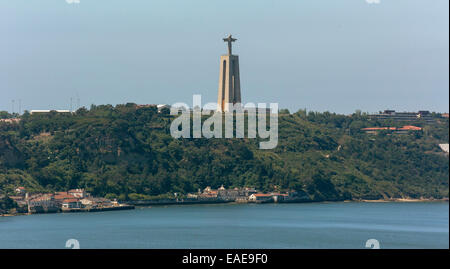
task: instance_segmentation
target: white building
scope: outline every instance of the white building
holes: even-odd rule
[[[66,209],[75,208],[81,208],[81,202],[77,199],[65,199],[62,204],[62,208]]]
[[[72,189],[68,191],[68,194],[73,196],[77,198],[85,198],[87,195],[84,189]]]
[[[15,192],[20,195],[24,195],[26,192],[25,188],[23,187],[19,187],[15,189]]]
[[[255,201],[253,202],[260,201],[267,201],[271,199],[272,199],[272,194],[255,193],[249,196],[249,201]]]
[[[160,113],[163,109],[168,108],[166,109],[170,109],[170,106],[166,104],[158,104],[157,107],[157,111]]]
[[[30,114],[37,113],[48,113],[54,111],[60,113],[70,113],[70,110],[32,110],[31,109]]]

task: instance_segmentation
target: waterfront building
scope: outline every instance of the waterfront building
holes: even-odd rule
[[[272,193],[272,198],[275,203],[278,202],[284,201],[284,200],[288,198],[289,195],[287,194],[276,193]]]
[[[83,198],[87,196],[87,195],[84,189],[72,189],[68,191],[68,194],[73,196],[74,197],[79,198]]]
[[[212,191],[211,187],[209,186],[207,186],[203,191],[204,193]]]
[[[258,202],[264,202],[272,200],[272,194],[256,193],[249,195],[249,201]]]
[[[187,196],[187,198],[193,199],[197,199],[198,197],[198,195],[196,194],[188,193]]]
[[[52,194],[45,194],[41,195],[38,195],[31,198],[27,200],[28,210],[29,213],[34,213],[53,212],[57,212],[58,210],[58,206]]]
[[[56,194],[55,192],[54,198],[56,201],[61,202],[66,199],[70,199],[74,198],[74,196],[69,194],[66,192],[57,192]]]
[[[95,207],[110,207],[114,205],[114,203],[110,200],[105,198],[97,197],[88,197],[86,198],[80,200],[80,201],[84,206]]]
[[[77,209],[82,207],[82,206],[81,202],[77,199],[76,198],[73,198],[69,199],[65,199],[62,203],[61,209]]]
[[[44,194],[44,195],[31,199],[28,202],[29,206],[33,206],[31,207],[38,206],[53,206],[55,201],[54,198],[54,196],[50,194]]]
[[[208,192],[204,192],[199,195],[200,198],[217,198],[218,196],[218,191],[216,190],[212,190]]]
[[[217,197],[221,199],[222,200],[226,200],[230,201],[241,200],[239,201],[247,200],[250,195],[257,192],[254,188],[237,188],[231,189],[219,188]]]

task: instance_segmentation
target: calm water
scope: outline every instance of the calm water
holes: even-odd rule
[[[367,240],[373,238],[379,240],[381,248],[449,248],[449,204],[444,202],[426,203],[325,203],[303,204],[265,204],[261,205],[247,204],[203,205],[155,207],[124,211],[109,212],[35,215],[0,218],[0,248],[64,248],[66,240],[74,238],[80,242],[81,248],[363,248]]]

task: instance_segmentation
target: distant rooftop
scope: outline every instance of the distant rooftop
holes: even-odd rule
[[[31,109],[30,114],[37,113],[48,113],[54,111],[60,113],[70,113],[70,110],[32,110]]]

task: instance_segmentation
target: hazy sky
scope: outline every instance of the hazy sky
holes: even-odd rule
[[[12,111],[12,99],[17,113],[19,98],[23,109],[69,109],[71,96],[75,107],[78,95],[81,105],[134,102],[139,104],[184,102],[192,104],[192,94],[202,94],[204,102],[216,102],[219,71],[219,55],[226,53],[226,44],[221,40],[228,32],[238,38],[232,51],[240,56],[241,87],[243,102],[278,102],[280,106],[295,111],[302,107],[311,110],[350,113],[358,109],[369,112],[390,109],[401,111],[427,110],[449,112],[449,0],[380,0],[380,4],[369,4],[364,0],[226,0],[80,0],[80,4],[69,4],[64,0],[0,0],[0,110]]]

